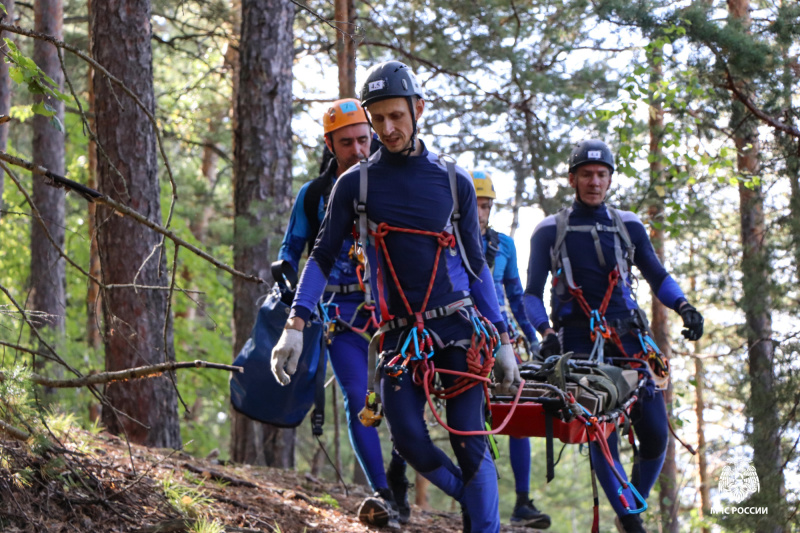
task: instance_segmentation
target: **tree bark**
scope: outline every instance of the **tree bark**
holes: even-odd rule
[[[337,57],[339,88],[339,98],[355,98],[355,44],[352,37],[354,33],[355,9],[353,0],[335,0],[335,18],[337,30]]]
[[[649,217],[652,222],[664,223],[664,208],[663,195],[657,192],[667,184],[664,170],[662,145],[664,126],[662,101],[651,97],[649,120],[649,131],[650,175],[656,195],[649,207]],[[659,505],[661,517],[662,531],[669,533],[679,533],[679,524],[677,518],[678,504],[676,452],[675,438],[669,433],[666,456],[659,478]],[[666,358],[670,360],[672,356],[668,309],[660,302],[655,294],[651,292],[651,324],[654,340]],[[663,264],[665,258],[664,243],[665,233],[662,225],[652,224],[650,231],[650,238],[657,256]],[[661,66],[659,51],[650,60],[651,84],[656,86],[662,78]],[[667,407],[667,416],[671,418],[673,414],[673,385],[670,379],[667,389],[662,391]]]
[[[42,329],[47,329],[58,338],[63,336],[65,329],[66,297],[65,262],[58,250],[47,237],[48,232],[58,247],[63,249],[65,236],[64,222],[65,216],[65,196],[63,191],[51,186],[41,179],[34,179],[32,200],[42,215],[46,228],[33,218],[31,224],[31,305],[33,309],[48,314],[42,321]],[[33,118],[33,142],[32,146],[33,162],[60,175],[64,175],[65,140],[64,133],[54,126],[51,118],[36,114]],[[35,4],[34,21],[35,30],[62,39],[62,20],[63,16],[61,0],[37,0]],[[37,39],[34,43],[33,58],[37,65],[54,80],[57,89],[62,89],[63,79],[57,49],[53,44]],[[60,100],[41,95],[34,95],[34,101],[43,103],[56,111],[55,118],[63,123],[64,105]]]
[[[696,382],[695,401],[695,412],[697,421],[698,457],[698,482],[701,501],[701,506],[699,515],[701,519],[705,518],[709,513],[711,507],[709,478],[708,473],[708,467],[706,455],[707,446],[705,436],[704,414],[705,406],[704,392],[705,386],[704,382],[705,376],[703,361],[699,356],[695,356],[695,378]],[[710,529],[704,526],[701,533],[710,533]],[[699,340],[695,348],[698,352],[700,351]]]
[[[100,286],[90,278],[88,284],[86,300],[87,318],[87,341],[90,347],[98,350],[101,346],[103,341],[100,328],[100,312],[102,308]],[[96,212],[96,206],[95,202],[89,202],[87,206],[88,218],[88,230],[90,238],[90,249],[89,272],[95,279],[102,280],[102,274],[97,243]],[[87,187],[97,189],[97,146],[95,140],[89,139],[87,148],[88,164],[88,172]],[[94,69],[90,66],[88,70],[88,103],[89,113],[87,117],[90,129],[96,132],[94,82]],[[90,43],[92,38],[92,27],[89,23],[88,30]],[[91,11],[92,0],[88,0],[87,9]]]
[[[93,80],[98,141],[112,160],[99,159],[97,168],[99,190],[113,199],[142,213],[150,220],[161,224],[160,188],[157,170],[156,132],[145,111],[130,97],[98,74]],[[168,313],[168,290],[116,288],[103,293],[106,370],[111,371],[175,360],[172,320]],[[133,91],[152,115],[155,105],[153,87],[150,12],[149,0],[105,0],[91,3],[92,56]],[[103,421],[111,433],[125,433],[131,441],[150,446],[178,448],[181,444],[174,373],[149,380],[109,384],[105,391],[112,405],[134,419],[130,420],[104,408]],[[130,218],[118,216],[102,206],[97,209],[97,237],[104,283],[133,285],[168,287],[165,253],[158,235]],[[117,174],[111,164],[122,174]]]
[[[428,495],[428,488],[430,483],[427,479],[417,472],[415,472],[415,504],[423,510],[429,510]]]
[[[743,297],[741,303],[746,318],[750,387],[750,400],[747,406],[747,414],[753,425],[748,439],[753,448],[754,466],[760,478],[761,490],[746,500],[745,504],[769,506],[770,511],[759,523],[759,529],[766,532],[779,533],[784,531],[783,507],[785,503],[785,482],[783,474],[780,433],[780,422],[774,390],[774,352],[772,332],[770,288],[771,281],[770,256],[765,244],[766,232],[764,213],[764,197],[760,183],[746,183],[760,173],[760,145],[756,121],[739,101],[733,100],[731,122],[734,127],[734,141],[737,151],[737,168],[740,175],[739,191],[742,250]],[[750,27],[749,0],[728,0],[729,14],[746,28]]]
[[[9,115],[11,104],[12,84],[8,71],[8,64],[4,61],[0,61],[0,115]],[[12,24],[14,20],[15,0],[1,0],[0,2],[4,5],[8,14],[3,20]],[[0,150],[7,151],[8,132],[10,127],[9,123],[0,125]],[[0,169],[0,217],[2,217],[4,206],[2,201],[4,186],[4,172]],[[8,37],[12,38],[12,34],[0,33],[0,38]]]
[[[276,253],[283,234],[283,220],[291,205],[291,121],[294,6],[289,0],[242,0],[240,45],[239,82],[236,104],[237,125],[235,130],[234,165],[234,266],[271,282],[270,260]],[[231,452],[234,461],[290,468],[294,465],[294,430],[281,429],[254,422],[238,414],[233,414]],[[234,279],[234,355],[238,353],[250,334],[257,313],[256,302],[264,287],[257,287],[240,279]]]

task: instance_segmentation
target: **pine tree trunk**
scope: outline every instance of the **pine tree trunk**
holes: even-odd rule
[[[95,349],[99,349],[103,342],[100,326],[100,311],[102,307],[100,285],[89,279],[86,299],[87,317],[87,339],[89,346]],[[88,231],[90,238],[90,248],[89,273],[100,281],[102,274],[97,244],[96,213],[96,206],[95,202],[88,202],[87,207],[88,217]],[[95,140],[89,139],[87,148],[88,156],[88,172],[87,187],[97,189],[97,146]],[[88,106],[89,110],[88,119],[90,130],[96,132],[94,84],[93,80],[95,75],[93,68],[89,67],[88,74]],[[92,28],[90,23],[88,29],[89,39],[91,43]],[[92,0],[88,0],[87,8],[90,13]]]
[[[429,510],[428,495],[428,490],[430,483],[427,479],[417,472],[415,472],[415,504],[423,510]]]
[[[353,0],[335,0],[335,17],[337,30],[337,59],[339,82],[339,98],[355,98],[355,43],[352,36],[354,33],[355,9]]]
[[[657,192],[666,185],[663,161],[662,143],[664,127],[662,103],[657,99],[651,99],[649,121],[650,151],[650,175],[657,195],[649,207],[649,216],[651,221],[664,223],[664,208],[662,195]],[[679,533],[679,524],[677,518],[677,474],[675,438],[669,433],[665,460],[659,479],[659,505],[661,517],[662,531],[669,533]],[[658,299],[655,294],[651,292],[651,326],[655,342],[668,359],[672,357],[671,342],[669,327],[668,309]],[[662,226],[657,227],[653,225],[650,231],[650,238],[657,256],[663,264],[665,258],[664,245],[665,234]],[[651,84],[657,85],[662,77],[659,58],[660,54],[656,52],[657,56],[650,59]],[[671,418],[673,414],[673,385],[671,379],[667,388],[662,394],[667,405],[667,416]]]
[[[95,105],[98,140],[122,177],[118,176],[105,158],[98,161],[98,184],[101,192],[143,214],[156,223],[162,224],[155,129],[145,113],[129,96],[98,73],[94,79]],[[103,294],[106,370],[110,371],[174,360],[172,320],[167,313],[167,290],[114,288]],[[138,0],[95,0],[91,5],[90,20],[93,29],[92,56],[132,91],[152,114],[154,110],[150,14],[150,2]],[[109,384],[105,392],[113,406],[134,419],[118,416],[109,409],[103,409],[103,422],[112,433],[125,433],[131,441],[149,446],[178,448],[181,444],[174,374],[143,380]],[[133,285],[168,287],[165,249],[158,249],[159,235],[130,219],[116,215],[106,208],[97,207],[97,236],[104,283]]]
[[[785,481],[783,476],[779,417],[773,392],[774,378],[774,349],[772,341],[770,286],[771,278],[769,253],[765,245],[764,195],[760,184],[748,184],[740,181],[739,187],[742,252],[743,296],[741,304],[745,314],[749,354],[750,400],[747,406],[748,417],[752,422],[752,431],[749,436],[753,451],[754,466],[760,478],[761,489],[742,504],[769,506],[769,512],[759,523],[760,531],[778,533],[784,532],[783,507],[785,503]],[[739,101],[733,101],[731,123],[737,125],[734,134],[734,141],[737,151],[737,169],[743,180],[758,176],[760,169],[760,147],[756,121]],[[729,14],[746,28],[750,27],[749,0],[728,0]]]
[[[4,61],[0,61],[0,115],[8,116],[11,105],[12,83],[9,77],[8,70],[8,64]],[[0,0],[5,7],[8,14],[3,18],[3,22],[13,24],[15,12],[15,0]],[[7,146],[9,127],[9,123],[0,125],[0,150],[7,151]],[[2,201],[4,186],[4,172],[0,169],[0,216],[2,218],[4,206]],[[13,38],[13,35],[9,33],[0,33],[0,38]]]
[[[234,267],[240,271],[252,273],[271,282],[270,263],[275,256],[282,237],[283,220],[291,205],[291,121],[294,6],[289,0],[243,0],[240,44],[239,83],[236,104],[237,123],[235,131],[234,196],[235,215],[234,238]],[[294,430],[281,429],[254,422],[238,414],[233,414],[231,456],[234,461],[290,468],[294,465]],[[257,314],[256,301],[268,288],[234,278],[234,355],[238,353],[250,334]]]
[[[64,246],[65,195],[63,191],[47,184],[45,180],[38,177],[33,180],[33,200],[43,219],[45,227],[37,220],[31,219],[31,305],[33,309],[48,314],[39,322],[58,338],[63,336],[65,328],[66,298],[65,261],[59,252]],[[51,118],[36,114],[33,119],[33,163],[64,176],[65,134],[54,125]],[[35,30],[52,36],[58,39],[62,39],[62,0],[38,0],[35,4]],[[56,82],[58,90],[62,88],[63,77],[56,47],[50,43],[37,39],[34,43],[33,58],[37,65]],[[55,118],[63,123],[64,105],[60,100],[35,94],[34,101],[43,103],[56,111]],[[48,232],[54,243],[48,239]]]
[[[695,358],[695,379],[696,383],[695,398],[695,411],[697,422],[697,437],[698,447],[697,451],[698,459],[698,482],[701,501],[700,518],[705,518],[709,513],[711,507],[709,478],[706,454],[707,448],[705,437],[704,413],[705,407],[704,391],[705,387],[705,373],[702,359],[698,354]],[[701,533],[710,533],[710,529],[704,526]],[[700,342],[698,341],[695,348],[698,353],[701,349]]]

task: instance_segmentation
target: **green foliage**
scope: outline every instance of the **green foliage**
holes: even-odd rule
[[[5,61],[9,64],[8,71],[10,79],[20,85],[25,85],[29,94],[47,96],[67,103],[72,100],[71,96],[60,91],[55,81],[43,72],[34,61],[21,52],[14,42],[8,38],[4,38],[7,50],[4,55]],[[35,103],[30,107],[32,113],[53,118],[53,123],[59,131],[64,132],[63,125],[56,115],[56,110],[43,100]]]
[[[195,521],[189,528],[190,533],[224,533],[226,530],[223,524],[217,520],[205,517],[201,517]]]
[[[314,499],[322,504],[338,509],[340,508],[339,502],[332,496],[326,493],[319,497],[315,497]]]
[[[203,516],[206,510],[214,501],[207,496],[205,492],[196,487],[189,487],[177,481],[170,474],[161,480],[161,488],[164,493],[166,499],[173,508],[182,515],[194,518]]]

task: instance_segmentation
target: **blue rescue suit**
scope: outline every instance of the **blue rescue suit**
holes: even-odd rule
[[[362,426],[357,415],[364,404],[367,387],[368,366],[367,359],[368,340],[361,334],[346,329],[334,335],[328,348],[332,368],[343,393],[349,436],[354,452],[373,490],[388,488],[379,438],[376,428]],[[329,287],[339,287],[340,293],[326,292],[323,297],[330,315],[337,313],[345,322],[351,322],[357,328],[363,328],[368,317],[358,311],[358,307],[364,302],[364,292],[359,290],[347,293],[359,284],[356,272],[357,260],[352,252],[354,243],[352,236],[346,236],[335,258],[328,280]],[[304,248],[316,238],[315,227],[309,221],[304,207],[308,191],[313,182],[308,182],[301,187],[293,206],[289,223],[277,259],[288,261],[296,271]],[[337,162],[333,159],[318,180],[333,182],[336,178]],[[320,196],[318,211],[318,222],[323,219],[330,190]]]
[[[631,412],[631,420],[640,441],[639,460],[632,471],[632,483],[645,499],[657,479],[664,461],[668,437],[668,424],[664,400],[649,378]],[[593,236],[588,232],[566,232],[565,241],[575,283],[582,291],[591,309],[598,309],[607,290],[609,274],[617,265],[613,232],[597,231],[606,267],[601,266],[596,250]],[[533,234],[524,302],[527,315],[536,329],[543,333],[550,325],[543,301],[544,286],[551,269],[551,250],[556,240],[556,216],[549,216],[538,225]],[[686,298],[676,282],[666,271],[656,255],[643,224],[633,212],[618,211],[635,247],[633,262],[661,302],[676,311]],[[590,354],[593,344],[590,335],[589,320],[576,301],[568,294],[561,298],[553,291],[551,295],[552,313],[564,353],[571,351],[580,354]],[[627,356],[643,351],[639,339],[626,330],[639,309],[630,288],[630,280],[620,280],[614,290],[605,316],[611,326],[615,323]],[[591,443],[590,450],[597,476],[615,512],[623,517],[626,512],[618,497],[619,484],[597,444]],[[569,218],[569,226],[614,225],[605,204],[593,208],[575,200]],[[617,436],[615,431],[607,440],[618,470],[624,477],[624,471],[619,462]],[[631,492],[623,492],[632,506],[639,507]],[[614,345],[607,343],[606,350],[615,349]]]
[[[537,342],[536,334],[533,327],[525,315],[523,300],[523,291],[518,270],[516,248],[513,240],[505,234],[497,233],[499,238],[498,249],[495,256],[492,274],[498,301],[504,317],[508,322],[504,303],[507,296],[509,306],[524,335],[532,346]],[[523,438],[509,437],[509,456],[515,480],[515,491],[528,493],[530,486],[531,448],[529,438]],[[485,255],[490,244],[490,240],[486,231],[483,236],[483,247]]]
[[[458,462],[458,467],[431,441],[424,418],[426,399],[422,387],[414,384],[410,375],[397,382],[380,371],[380,391],[395,447],[414,469],[461,504],[467,513],[473,532],[498,532],[500,527],[496,471],[485,436],[450,436],[451,445]],[[423,146],[423,153],[417,157],[394,154],[382,148],[369,159],[366,211],[369,220],[377,224],[384,222],[391,226],[434,232],[453,231],[450,216],[453,210],[453,200],[445,164]],[[444,249],[439,255],[435,279],[426,310],[433,310],[471,296],[478,309],[502,333],[507,329],[499,309],[490,272],[484,261],[478,223],[475,194],[471,178],[463,169],[457,168],[457,195],[460,206],[460,234],[468,266],[464,263],[459,248]],[[292,310],[293,315],[306,319],[324,290],[327,278],[333,271],[343,243],[352,230],[359,196],[359,168],[355,167],[341,175],[334,186],[319,236],[302,275]],[[413,310],[418,312],[425,297],[438,247],[437,239],[424,235],[390,232],[384,239],[400,284]],[[432,359],[437,368],[467,371],[466,353],[462,343],[472,336],[471,307],[450,315],[425,321],[425,328],[436,333],[441,341]],[[482,387],[473,387],[446,402],[447,423],[454,429],[462,431],[484,431],[484,407]],[[385,257],[378,258],[371,244],[367,244],[371,280],[375,288],[379,261],[389,314],[405,318],[408,313],[389,273]],[[398,340],[403,330],[395,330],[385,334],[383,348],[396,354]],[[440,374],[444,386],[452,386],[455,376]],[[367,243],[366,235],[360,241]]]

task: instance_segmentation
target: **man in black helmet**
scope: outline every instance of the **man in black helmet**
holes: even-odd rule
[[[615,167],[613,154],[606,144],[598,140],[585,140],[574,147],[569,160],[569,183],[576,193],[572,206],[544,219],[533,232],[524,302],[526,313],[532,324],[542,334],[541,352],[543,356],[572,352],[611,362],[626,358],[640,358],[642,363],[627,361],[647,376],[646,385],[637,391],[638,400],[629,414],[639,439],[639,456],[633,467],[631,488],[624,488],[614,471],[626,478],[619,462],[616,431],[608,439],[614,466],[609,461],[596,441],[590,444],[592,463],[601,484],[618,517],[616,526],[624,532],[644,532],[641,514],[644,503],[660,472],[664,460],[668,436],[668,421],[660,387],[664,387],[668,378],[668,366],[650,337],[646,317],[636,303],[630,267],[634,264],[663,304],[681,315],[684,327],[683,334],[689,340],[698,340],[703,333],[703,317],[688,302],[677,283],[666,271],[656,255],[643,224],[633,212],[616,210],[605,203]],[[554,277],[551,301],[553,323],[552,328],[543,301],[544,286],[549,273]]]
[[[492,277],[483,256],[474,189],[469,173],[431,152],[417,136],[417,122],[425,107],[423,90],[410,69],[400,62],[390,61],[371,68],[359,94],[375,130],[384,146],[366,162],[344,173],[335,183],[318,238],[303,273],[284,334],[273,352],[273,365],[293,373],[302,344],[301,330],[324,289],[335,258],[357,219],[360,243],[365,248],[373,290],[380,305],[382,324],[370,347],[372,355],[382,349],[376,378],[395,447],[412,467],[463,506],[465,531],[497,533],[500,527],[497,475],[485,435],[483,387],[475,385],[474,375],[485,377],[493,363],[498,390],[505,394],[516,392],[519,372],[494,289]],[[446,395],[446,421],[458,467],[432,442],[423,416],[435,368],[444,387],[460,389]],[[369,402],[361,420],[371,424],[380,416],[378,408]],[[500,346],[494,354],[492,328],[499,332]],[[359,513],[367,519],[375,508],[369,504]]]

